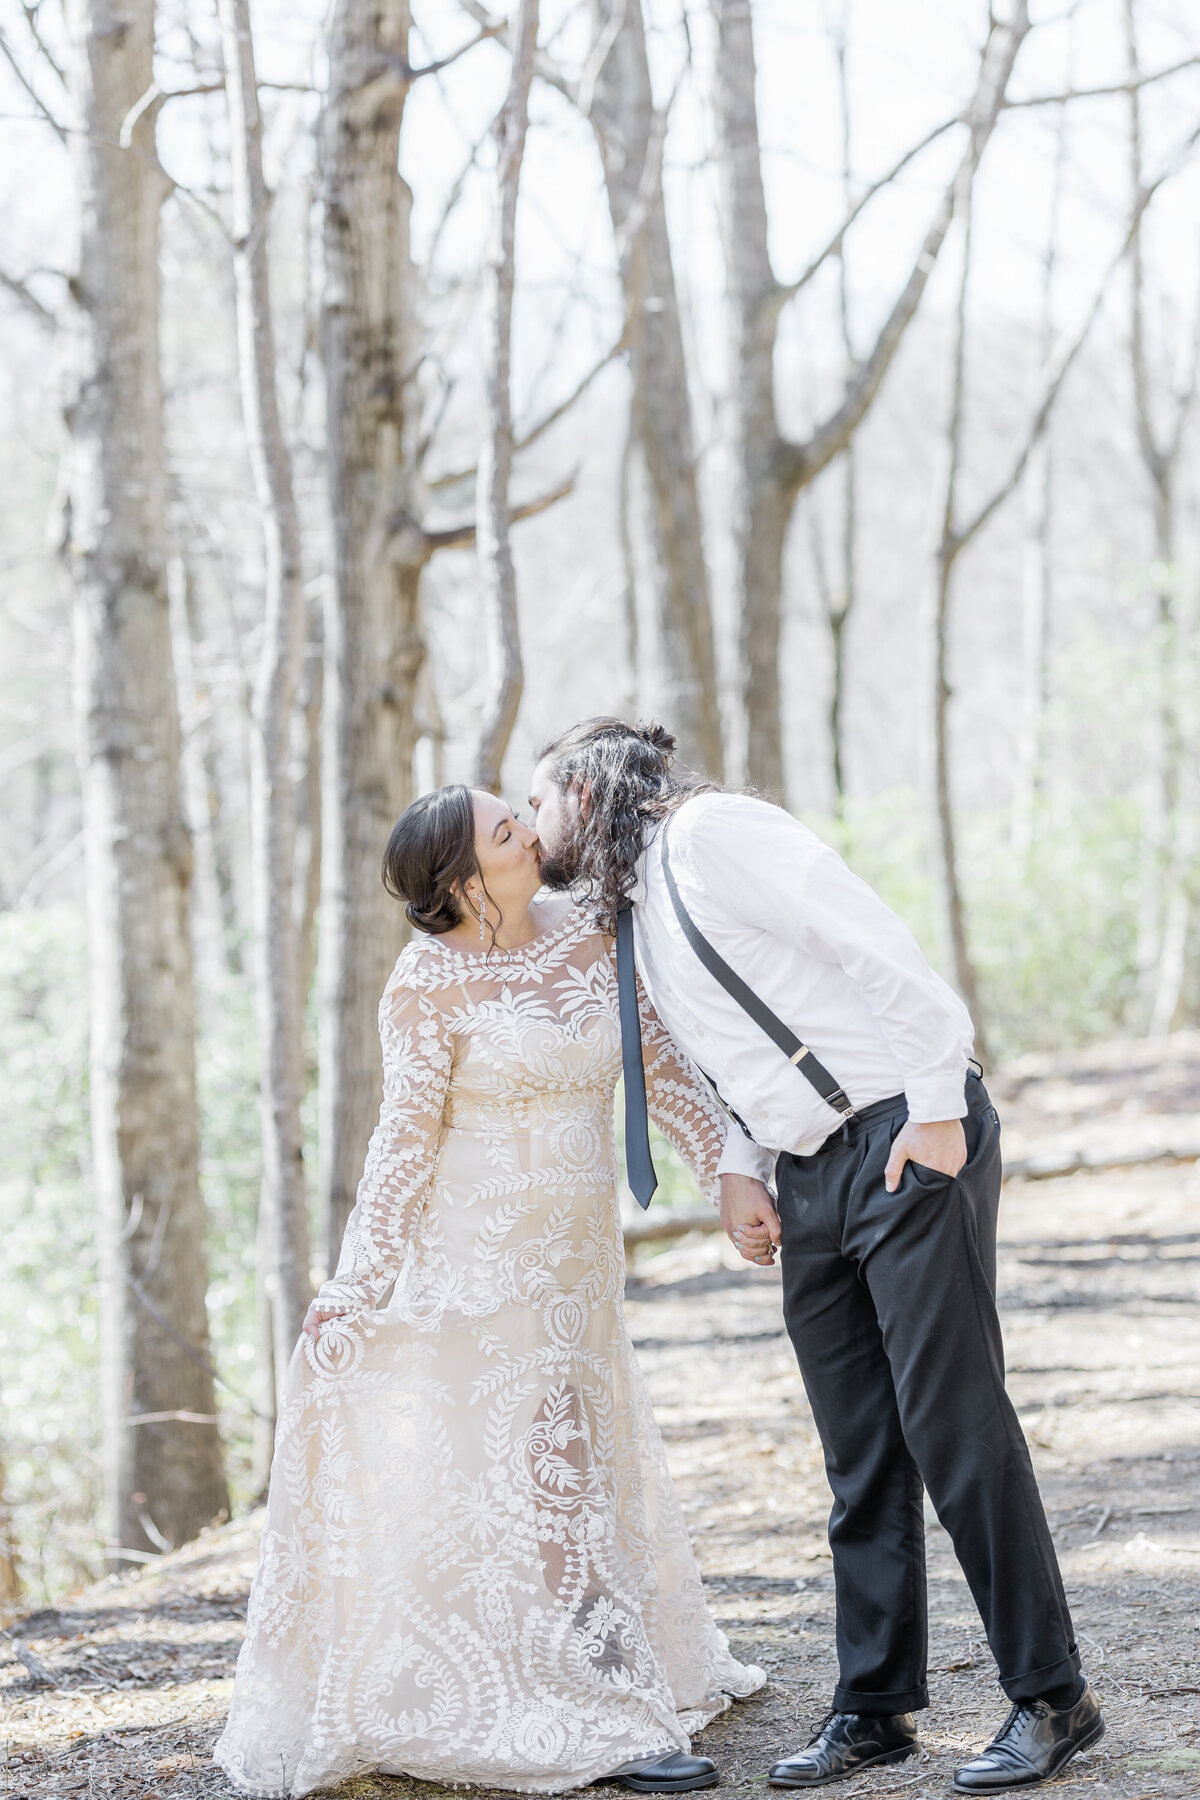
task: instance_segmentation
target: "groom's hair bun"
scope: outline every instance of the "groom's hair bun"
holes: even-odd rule
[[[652,721],[634,726],[632,734],[661,753],[665,760],[670,760],[676,750],[676,739],[665,727],[658,723]]]
[[[546,743],[538,753],[537,761],[550,760],[559,784],[584,776],[593,782],[601,764],[614,774],[624,766],[635,777],[654,780],[665,775],[676,748],[676,740],[672,733],[656,721],[634,723],[612,716],[598,716],[581,720]]]
[[[454,890],[461,892],[467,880],[480,872],[475,847],[474,810],[470,790],[459,782],[421,796],[409,805],[392,830],[382,863],[382,881],[388,893],[405,904],[406,917],[417,929],[436,935],[452,929],[462,921],[465,912]]]

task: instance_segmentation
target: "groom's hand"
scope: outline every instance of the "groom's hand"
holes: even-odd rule
[[[923,1123],[906,1122],[893,1142],[885,1171],[885,1184],[888,1192],[895,1192],[899,1185],[905,1163],[910,1160],[952,1177],[957,1175],[967,1160],[966,1139],[961,1119]]]
[[[751,1177],[739,1174],[723,1174],[720,1178],[720,1213],[722,1226],[743,1259],[761,1266],[772,1266],[781,1235],[778,1215],[769,1191],[763,1183]]]

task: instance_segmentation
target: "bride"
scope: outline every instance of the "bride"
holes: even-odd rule
[[[612,1129],[613,1094],[621,1056],[611,944],[566,900],[538,902],[537,835],[494,796],[452,785],[415,801],[392,831],[383,878],[420,932],[399,958],[380,1005],[385,1097],[335,1275],[318,1292],[290,1366],[279,1421],[264,1535],[229,1721],[214,1755],[234,1785],[252,1796],[301,1795],[368,1770],[527,1792],[561,1792],[608,1776],[642,1792],[677,1792],[716,1783],[715,1764],[690,1754],[689,1735],[765,1680],[759,1668],[737,1664],[711,1617],[622,1314],[623,1262]],[[650,1113],[712,1195],[726,1126],[722,1110],[642,1002]]]

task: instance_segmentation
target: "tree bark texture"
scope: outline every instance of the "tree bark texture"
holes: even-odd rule
[[[827,610],[831,644],[831,677],[829,711],[829,729],[835,812],[839,819],[844,818],[846,797],[845,714],[847,629],[857,595],[858,454],[853,436],[843,452],[843,493],[840,591]],[[842,138],[843,205],[848,216],[854,201],[851,94],[848,62],[851,27],[851,0],[843,0],[836,46]],[[850,314],[850,288],[846,246],[844,240],[838,256],[839,311],[847,385],[851,385],[857,368]]]
[[[970,944],[961,874],[959,845],[950,773],[950,714],[952,695],[949,673],[950,627],[954,571],[961,545],[955,530],[962,464],[965,406],[967,314],[971,266],[974,184],[972,171],[960,200],[963,221],[962,267],[956,307],[951,401],[947,432],[946,480],[941,538],[937,555],[934,618],[934,690],[933,703],[935,802],[943,893],[956,984],[975,1025],[975,1048],[982,1062],[990,1060],[981,994]]]
[[[953,693],[949,672],[950,632],[954,574],[959,556],[998,503],[995,499],[964,527],[959,524],[959,490],[962,472],[965,417],[967,336],[976,175],[1020,44],[1029,29],[1025,0],[1019,0],[1007,26],[994,25],[992,36],[1006,40],[1001,76],[991,88],[985,116],[972,116],[970,147],[959,172],[955,202],[963,227],[962,262],[955,316],[951,398],[946,437],[946,469],[941,531],[935,564],[933,714],[935,801],[943,893],[956,983],[974,1023],[976,1047],[982,1061],[990,1058],[980,986],[970,943],[951,777],[950,716]],[[1039,412],[1021,466],[1044,428],[1049,409]]]
[[[238,979],[243,975],[241,932],[226,815],[222,805],[220,772],[215,752],[211,696],[203,687],[196,668],[196,652],[202,641],[195,573],[185,548],[177,547],[168,564],[172,628],[172,643],[183,744],[182,758],[185,811],[195,850],[194,906],[203,915],[207,903],[215,925],[225,972]]]
[[[784,794],[778,661],[783,548],[793,505],[779,464],[782,439],[775,406],[774,346],[782,297],[771,266],[757,114],[755,53],[749,0],[713,0],[718,35],[714,97],[721,179],[721,218],[732,332],[731,410],[733,474],[733,528],[739,637],[739,688],[744,717],[746,774],[755,787],[779,798]]]
[[[695,442],[684,339],[661,178],[664,119],[655,114],[641,0],[592,0],[594,72],[579,100],[587,106],[601,156],[617,250],[627,324],[632,393],[632,423],[647,481],[655,565],[654,604],[663,674],[662,708],[677,739],[681,763],[720,782],[724,764],[708,571],[705,561]]]
[[[322,302],[322,336],[326,383],[328,483],[334,538],[334,564],[325,617],[323,848],[320,962],[321,1014],[320,1064],[322,1175],[330,1264],[335,1260],[379,1107],[382,1079],[376,1017],[381,992],[404,939],[403,915],[381,886],[380,863],[390,828],[411,797],[415,692],[424,653],[418,598],[420,573],[431,552],[419,523],[415,493],[414,282],[409,255],[409,192],[398,172],[399,137],[408,87],[409,0],[335,0],[327,38],[330,84],[321,137],[325,285]]]
[[[496,188],[484,272],[484,354],[486,427],[480,452],[476,485],[476,540],[487,651],[487,686],[474,779],[481,788],[499,793],[504,755],[517,717],[523,686],[515,572],[511,550],[508,496],[513,453],[513,433],[510,374],[516,214],[539,17],[539,0],[520,0],[511,40],[510,86],[496,126],[497,148]]]
[[[293,910],[297,930],[298,990],[302,1018],[306,1011],[316,966],[317,938],[316,924],[319,905],[322,854],[321,727],[323,707],[323,619],[319,603],[308,607],[308,638],[301,674],[294,731],[297,737],[295,793],[297,840]]]
[[[869,409],[917,308],[947,233],[964,173],[976,164],[998,116],[1015,56],[1029,27],[1024,4],[1017,4],[1008,25],[993,24],[982,56],[975,94],[965,116],[971,132],[961,165],[943,195],[906,280],[866,357],[858,364],[833,412],[800,444],[784,439],[778,424],[774,388],[774,350],[780,312],[790,293],[775,277],[770,261],[756,101],[756,71],[750,0],[711,0],[718,29],[714,102],[722,180],[721,217],[733,342],[731,394],[734,522],[741,700],[745,718],[747,775],[756,787],[780,797],[784,788],[779,678],[783,554],[796,498],[849,443]]]
[[[303,649],[305,616],[300,536],[290,459],[280,417],[268,255],[269,200],[262,163],[262,128],[248,0],[218,0],[230,131],[232,227],[239,365],[243,418],[265,545],[264,625],[251,731],[251,834],[263,1172],[260,1204],[265,1214],[275,1371],[283,1377],[312,1294],[302,1124],[302,1003],[298,933],[293,904],[297,827],[291,748],[293,717]]]
[[[1186,427],[1195,397],[1200,328],[1198,311],[1191,371],[1181,392],[1170,395],[1170,413],[1164,426],[1157,421],[1146,341],[1146,283],[1140,213],[1135,212],[1129,247],[1130,305],[1130,349],[1136,438],[1151,494],[1153,513],[1153,586],[1152,673],[1146,815],[1143,833],[1138,959],[1143,1018],[1152,1037],[1168,1033],[1177,1020],[1186,972],[1197,828],[1183,794],[1196,784],[1182,702],[1187,683],[1185,670],[1193,647],[1185,641],[1177,550],[1177,473]],[[1124,13],[1129,81],[1129,151],[1132,204],[1137,209],[1144,187],[1136,0],[1125,0]]]
[[[106,1511],[113,1547],[150,1553],[189,1539],[227,1507],[206,1320],[204,1218],[199,1186],[190,902],[192,858],[183,809],[180,730],[173,674],[167,581],[166,494],[158,346],[158,232],[164,185],[155,154],[153,106],[143,110],[124,149],[121,124],[152,87],[153,0],[70,0],[70,82],[76,129],[70,137],[78,199],[77,271],[71,283],[74,360],[67,402],[69,530],[65,550],[76,596],[77,687],[87,859],[91,984],[91,1110],[101,1294]]]
[[[1031,466],[1025,559],[1022,634],[1022,697],[1014,763],[1011,837],[1013,854],[1024,868],[1033,846],[1036,809],[1043,791],[1054,594],[1053,544],[1057,470],[1052,433],[1048,428]],[[1069,117],[1065,102],[1057,110],[1055,152],[1046,245],[1042,259],[1041,354],[1043,377],[1048,373],[1053,357],[1062,213],[1069,154]],[[1071,88],[1074,56],[1069,57],[1066,87]]]

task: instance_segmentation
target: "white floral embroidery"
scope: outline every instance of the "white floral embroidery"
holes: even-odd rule
[[[264,1537],[231,1714],[215,1757],[237,1787],[252,1795],[299,1795],[371,1769],[539,1793],[581,1787],[629,1758],[687,1746],[688,1735],[764,1677],[734,1661],[711,1619],[622,1315],[623,1266],[611,1103],[621,1055],[611,948],[575,913],[521,953],[485,960],[425,938],[403,952],[380,1008],[385,1095],[337,1270],[319,1298],[346,1310],[293,1355],[279,1427]],[[726,1120],[704,1082],[680,1056],[642,1001],[648,1099],[652,1113],[712,1196]]]

